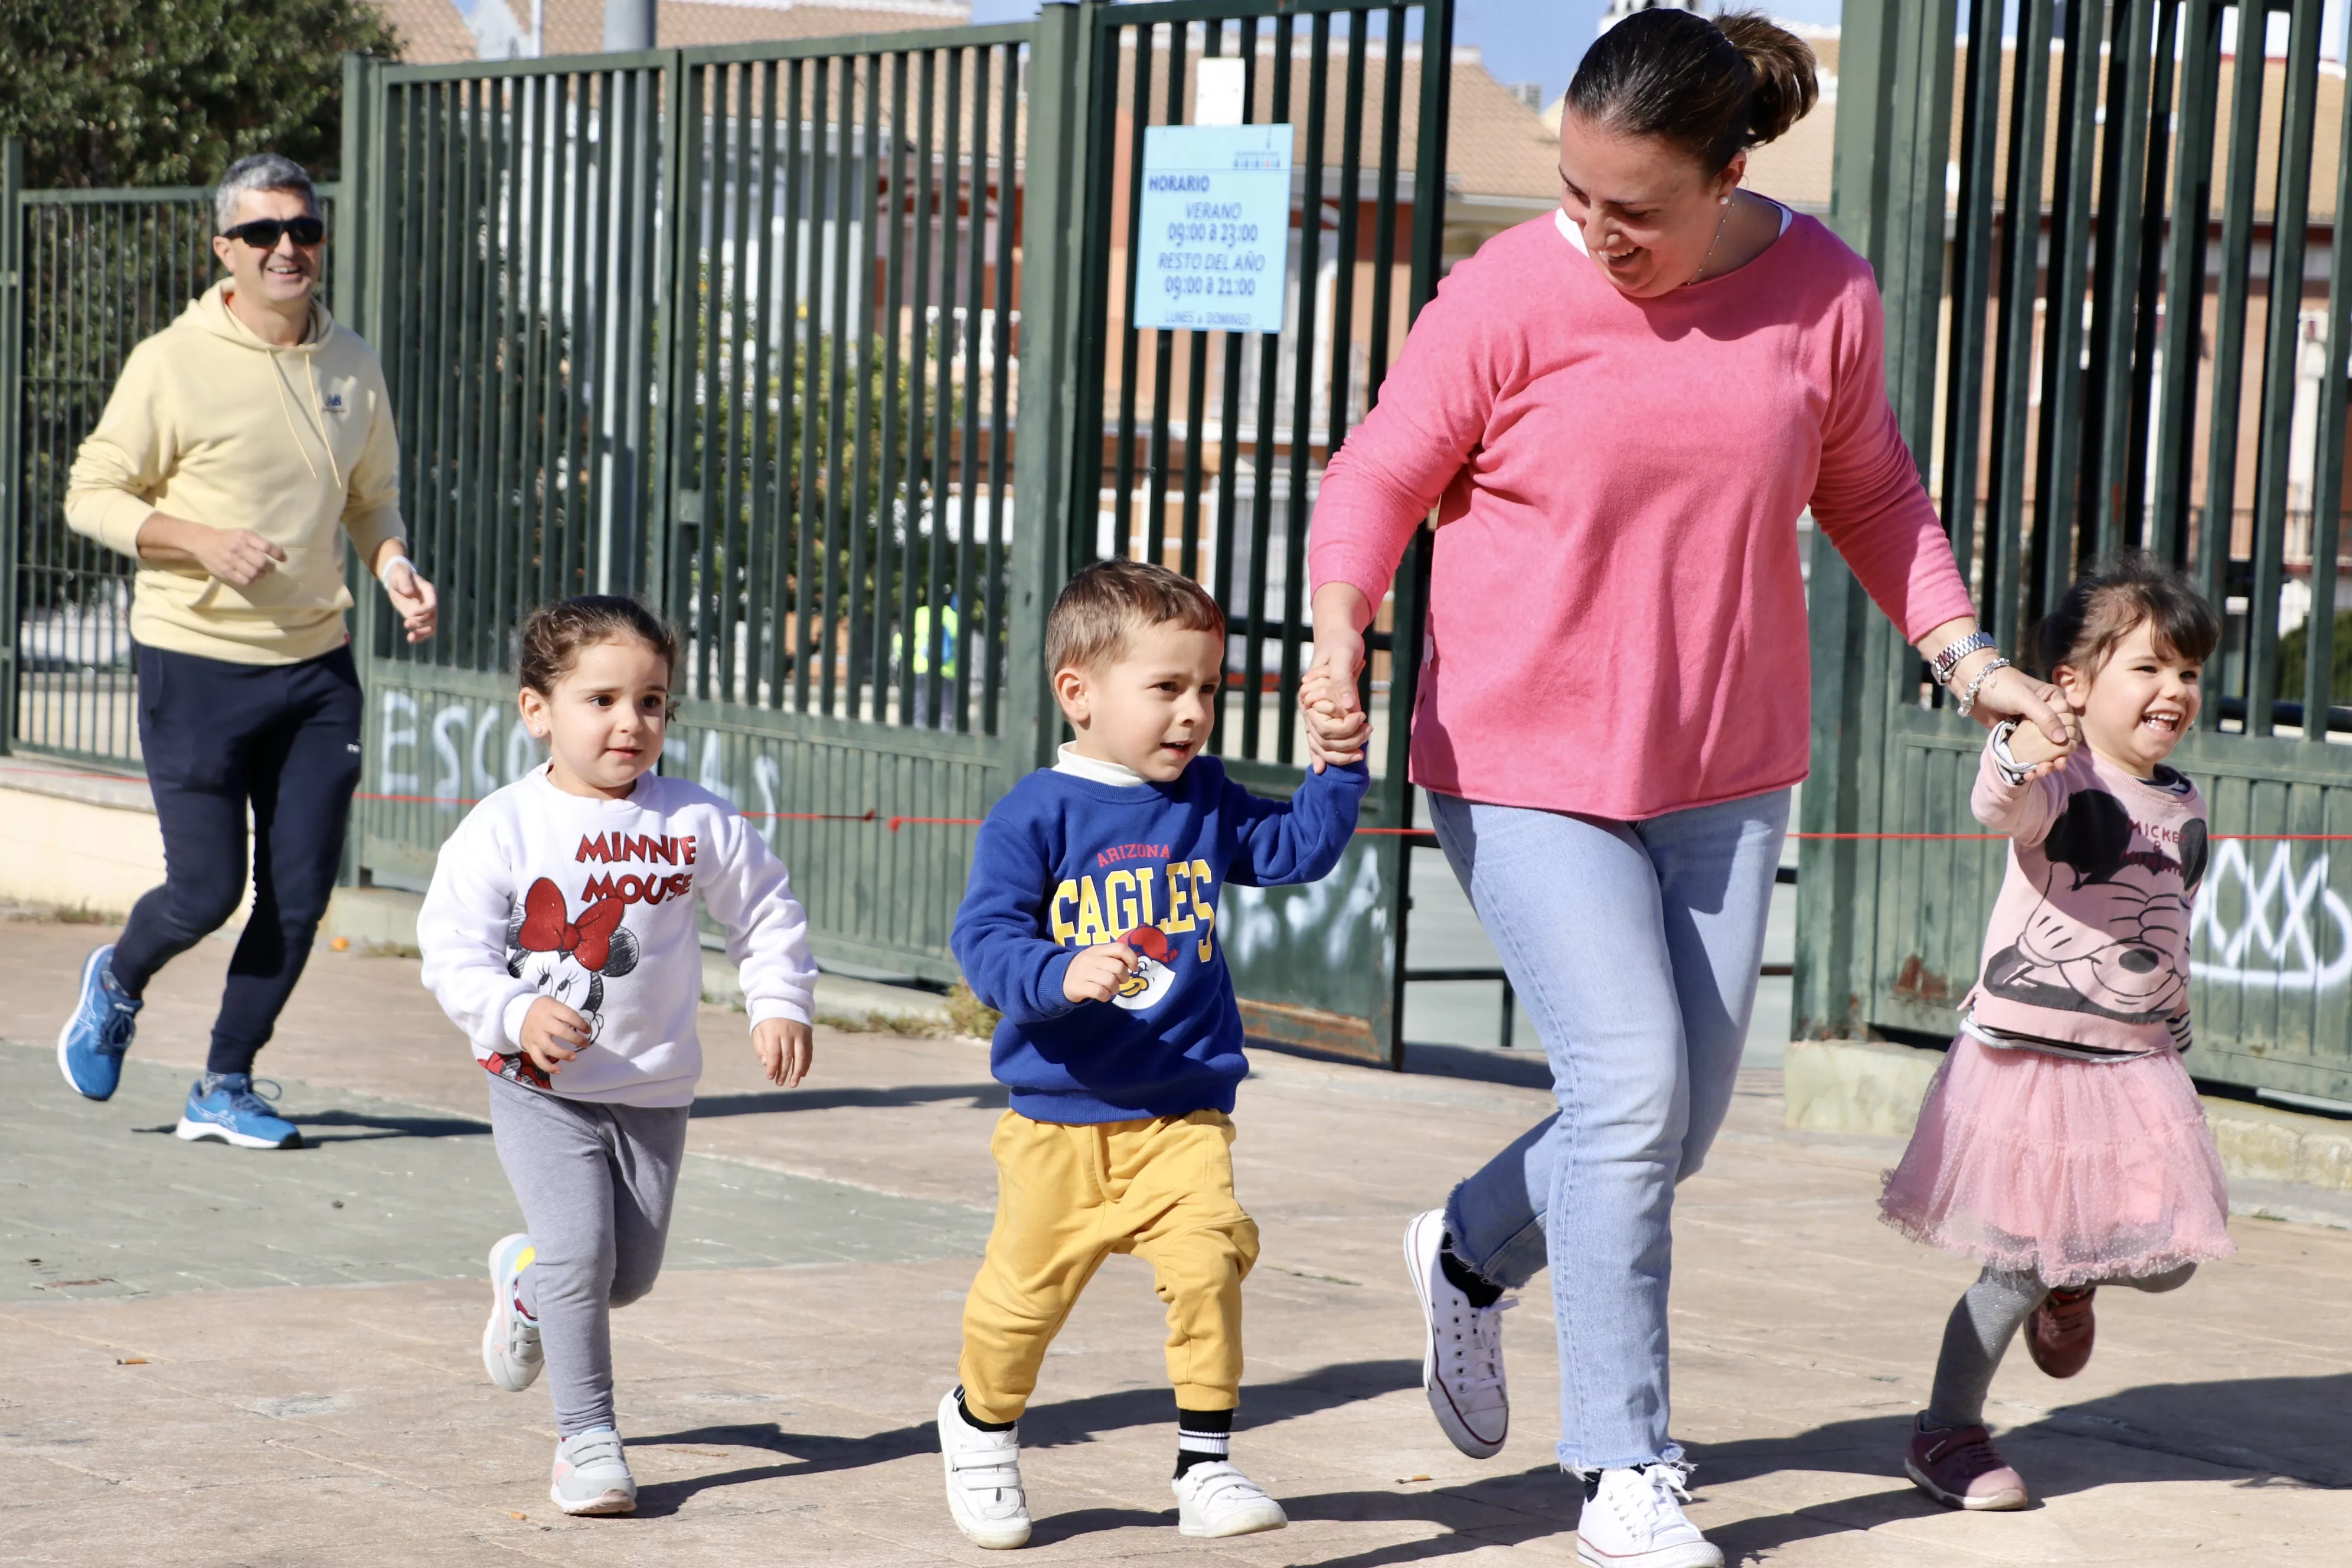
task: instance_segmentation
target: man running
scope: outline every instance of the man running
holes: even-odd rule
[[[232,959],[204,1075],[192,1088],[176,1134],[250,1148],[299,1148],[299,1133],[256,1092],[250,1069],[300,974],[339,871],[351,796],[360,777],[362,701],[342,612],[351,606],[339,531],[348,534],[415,642],[435,630],[436,595],[407,560],[389,394],[374,353],[316,300],[324,231],[310,178],[290,159],[261,153],[233,163],[215,191],[214,251],[229,273],[163,331],[135,346],[100,419],[74,462],[65,508],[70,527],[138,560],[131,622],[137,660],[139,734],[166,853],[166,882],[140,899],[121,935],[85,961],[79,1007],[59,1034],[59,1066],[77,1092],[103,1101],[115,1092],[145,987],[155,972],[233,916],[247,889],[247,816],[253,824],[253,907]]]

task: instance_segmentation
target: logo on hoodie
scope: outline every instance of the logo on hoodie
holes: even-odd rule
[[[347,406],[341,393],[330,392],[325,395],[321,406],[324,413],[340,415],[347,413]]]

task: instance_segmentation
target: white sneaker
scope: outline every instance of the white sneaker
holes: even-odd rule
[[[937,1418],[950,1510],[960,1531],[974,1544],[989,1551],[1017,1548],[1028,1542],[1032,1528],[1020,1474],[1017,1430],[986,1431],[969,1425],[959,1411],[956,1394],[951,1390],[940,1402]]]
[[[1171,1482],[1179,1505],[1179,1530],[1183,1536],[1198,1538],[1221,1538],[1282,1529],[1288,1523],[1284,1510],[1258,1485],[1228,1461],[1198,1463]]]
[[[1689,1498],[1685,1484],[1688,1472],[1684,1466],[1660,1461],[1639,1470],[1625,1468],[1603,1470],[1596,1495],[1583,1504],[1578,1528],[1578,1560],[1590,1568],[1723,1568],[1724,1557],[1683,1514],[1680,1503]]]
[[[1500,1316],[1517,1304],[1517,1298],[1506,1297],[1488,1307],[1478,1308],[1445,1277],[1440,1262],[1445,1234],[1444,1210],[1435,1209],[1416,1215],[1409,1224],[1402,1241],[1406,1264],[1425,1319],[1423,1384],[1432,1409],[1442,1429],[1462,1454],[1483,1460],[1504,1447],[1509,1423],[1509,1404],[1503,1361]]]
[[[501,1238],[489,1251],[488,1262],[493,1291],[493,1304],[482,1338],[482,1358],[488,1375],[497,1385],[509,1392],[524,1391],[539,1377],[544,1363],[539,1324],[520,1313],[516,1301],[518,1276],[533,1260],[534,1249],[528,1235],[517,1232]]]
[[[557,1449],[551,1473],[551,1500],[567,1515],[606,1515],[632,1512],[636,1505],[636,1484],[626,1464],[623,1444],[613,1428],[600,1427],[563,1440]]]

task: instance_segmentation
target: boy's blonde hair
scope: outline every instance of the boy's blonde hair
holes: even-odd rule
[[[1050,613],[1045,636],[1048,674],[1069,668],[1093,671],[1118,661],[1127,651],[1129,637],[1138,628],[1167,625],[1223,637],[1226,625],[1223,612],[1207,591],[1192,580],[1160,565],[1123,559],[1101,561],[1084,568],[1063,588]]]

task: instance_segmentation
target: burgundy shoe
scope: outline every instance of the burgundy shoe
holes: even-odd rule
[[[2027,1346],[2032,1361],[2047,1375],[2063,1380],[2078,1373],[2093,1355],[2095,1328],[2093,1302],[2095,1286],[2076,1289],[2053,1289],[2030,1318],[2026,1326]]]
[[[1904,1463],[1907,1476],[1923,1490],[1946,1507],[1971,1510],[2013,1510],[2026,1508],[2029,1499],[2024,1481],[2001,1458],[1992,1446],[1983,1425],[1937,1429],[1916,1424]]]

